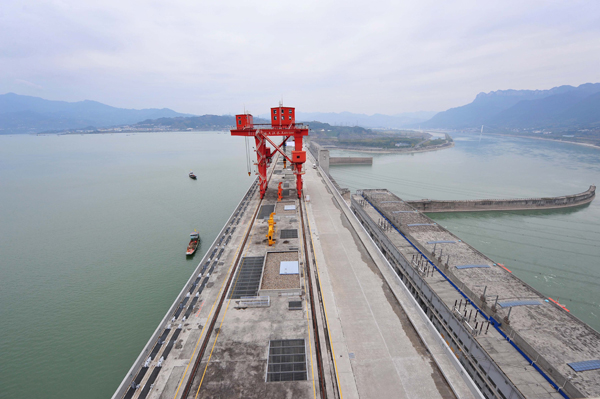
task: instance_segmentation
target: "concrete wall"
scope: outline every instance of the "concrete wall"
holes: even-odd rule
[[[372,165],[373,161],[373,157],[330,157],[329,164],[332,165]]]
[[[596,186],[592,185],[587,191],[577,194],[558,197],[517,199],[495,199],[473,200],[451,200],[445,201],[424,199],[415,201],[408,201],[406,202],[421,212],[460,212],[483,211],[518,210],[543,209],[551,209],[572,207],[582,205],[590,202],[594,199]]]
[[[309,150],[317,162],[317,164],[325,173],[329,175],[329,170],[330,160],[329,151],[325,149],[315,142],[311,141],[309,143]]]
[[[444,304],[434,291],[429,288],[429,284],[420,278],[419,274],[412,270],[416,270],[406,265],[411,262],[398,251],[394,245],[380,229],[376,222],[371,219],[357,202],[352,197],[352,209],[364,226],[369,227],[369,231],[381,247],[391,255],[404,270],[399,270],[414,283],[415,289],[422,299],[421,303],[438,309],[438,314],[445,313]],[[567,377],[557,370],[515,330],[509,324],[500,322],[499,327],[504,333],[508,342],[513,343],[538,366],[553,379],[556,384],[572,398],[581,398],[585,397],[570,381]],[[437,258],[417,240],[413,238],[409,231],[401,226],[396,226],[397,230],[403,234],[416,248],[429,258],[439,271],[443,271],[446,279],[454,284],[456,289],[463,292],[475,306],[492,319],[498,317],[491,309],[491,303],[481,301],[481,297],[472,291],[444,265],[441,257]],[[458,337],[464,342],[470,342],[468,353],[473,354],[474,349],[480,344],[470,337],[470,333],[466,330],[469,336],[459,333]],[[381,215],[389,220],[393,218],[392,214],[380,211]],[[494,262],[475,248],[470,248],[492,263]],[[528,285],[531,290],[541,297],[546,296]],[[484,356],[496,367],[494,361],[485,352]],[[368,189],[363,192],[363,198],[369,199]],[[595,192],[595,186],[591,186],[589,191]],[[452,335],[447,332],[446,336],[452,340]],[[462,350],[461,345],[456,344],[456,348]],[[458,237],[447,231],[453,237],[458,240]],[[592,329],[595,339],[598,334]],[[439,324],[443,328],[447,323]],[[569,313],[568,317],[575,317]],[[478,360],[481,364],[482,356]],[[462,356],[459,360],[463,360]]]

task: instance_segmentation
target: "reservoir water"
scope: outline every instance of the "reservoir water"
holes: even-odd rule
[[[244,140],[221,133],[177,133],[173,134],[32,136],[0,136],[0,325],[0,398],[30,398],[85,399],[111,397],[154,330],[252,181],[246,172]],[[185,256],[189,235],[195,228],[200,232],[202,246],[191,260]],[[187,177],[191,169],[198,177],[196,182]]]
[[[0,398],[44,397],[65,399],[110,397],[253,179],[246,172],[244,140],[220,132],[47,136],[0,136],[0,317],[3,333],[0,338]],[[333,167],[331,173],[341,185],[353,188],[387,188],[404,198],[461,199],[554,196],[584,191],[600,177],[600,150],[567,144],[502,137],[455,135],[456,147],[436,152],[407,155],[375,154],[373,166]],[[589,205],[569,210],[435,214],[431,217],[489,256],[546,295],[560,299],[576,316],[600,330],[600,245],[600,204],[597,199]],[[191,230],[198,229],[203,241],[200,251],[190,260],[184,254]],[[186,177],[191,169],[199,176],[196,182]],[[350,152],[331,155],[357,155]]]

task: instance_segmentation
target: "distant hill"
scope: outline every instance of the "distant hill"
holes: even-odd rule
[[[167,117],[188,116],[166,108],[162,109],[145,109],[137,110],[112,107],[95,101],[88,100],[77,102],[53,101],[35,97],[18,95],[13,93],[0,95],[0,134],[34,133],[91,127],[103,127],[132,124],[148,119]]]
[[[426,128],[468,129],[484,125],[491,128],[502,129],[553,128],[564,128],[600,126],[600,83],[593,84],[589,83],[577,87],[569,86],[561,86],[546,90],[504,90],[487,93],[480,93],[472,103],[436,114],[433,118],[421,125]]]
[[[426,121],[436,114],[434,112],[423,111],[419,112],[404,113],[393,115],[376,114],[372,115],[360,114],[347,112],[335,113],[310,113],[296,112],[296,119],[300,121],[318,121],[332,125],[355,126],[360,126],[368,128],[390,128],[397,129],[407,127],[411,125]]]
[[[133,127],[144,129],[167,130],[177,131],[184,130],[220,130],[233,128],[235,125],[235,117],[231,115],[201,115],[203,116],[181,117],[167,118],[149,119],[138,123]],[[254,123],[268,123],[267,119],[254,118]]]
[[[333,126],[327,123],[313,121],[305,122],[309,125],[310,131],[310,135],[315,138],[328,139],[343,139],[367,137],[376,134],[372,131],[358,126]]]

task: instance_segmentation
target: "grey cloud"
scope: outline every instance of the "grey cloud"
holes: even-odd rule
[[[145,1],[70,1],[6,3],[0,20],[0,68],[0,91],[40,96],[40,89],[22,82],[44,87],[43,97],[71,101],[91,99],[126,108],[165,107],[196,114],[238,112],[245,104],[252,112],[261,113],[284,96],[285,102],[306,111],[380,113],[394,114],[421,110],[441,110],[471,101],[478,92],[502,89],[543,89],[558,85],[600,81],[597,55],[600,51],[600,4],[594,1],[547,2],[535,1],[475,2],[350,1],[254,2],[232,0],[155,2]]]

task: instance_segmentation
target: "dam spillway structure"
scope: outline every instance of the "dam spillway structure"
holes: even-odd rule
[[[302,124],[296,124],[295,117],[295,108],[291,107],[285,107],[280,102],[279,107],[271,108],[271,124],[254,124],[252,115],[248,113],[236,115],[236,128],[231,130],[231,136],[237,136],[254,137],[256,145],[257,160],[257,164],[260,188],[260,199],[264,198],[267,188],[267,167],[270,163],[275,151],[280,153],[292,166],[292,169],[296,178],[296,186],[298,198],[301,198],[302,188],[303,184],[302,177],[302,166],[306,159],[306,153],[303,149],[303,137],[308,135],[308,127]],[[294,140],[295,146],[291,153],[291,159],[286,153],[284,149],[287,142],[292,136]],[[281,143],[277,144],[269,137],[280,136],[284,138]],[[274,152],[266,145],[269,143],[274,147]]]

